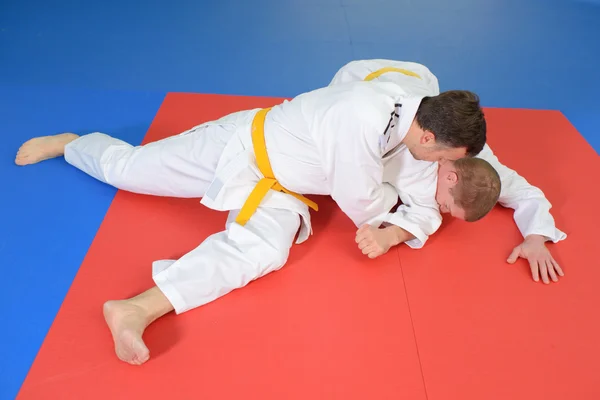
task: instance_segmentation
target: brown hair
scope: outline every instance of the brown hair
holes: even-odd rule
[[[458,182],[450,191],[454,199],[455,204],[465,210],[465,221],[472,222],[479,220],[489,213],[497,203],[501,189],[501,183],[499,175],[495,169],[487,161],[477,158],[464,158],[454,161],[454,166],[457,172],[458,178]]]
[[[416,121],[422,129],[432,132],[440,145],[453,148],[466,148],[467,156],[476,156],[483,148],[486,141],[486,123],[484,115],[479,103],[479,97],[473,92],[461,90],[445,91],[437,96],[423,98],[416,114]]]

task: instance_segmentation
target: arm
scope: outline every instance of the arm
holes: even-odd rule
[[[514,209],[514,219],[521,233],[525,238],[532,235],[536,235],[543,236],[545,239],[556,243],[566,238],[566,235],[555,227],[554,219],[550,213],[551,205],[540,189],[529,184],[524,178],[520,176],[513,170],[501,164],[498,159],[493,153],[490,147],[486,144],[482,151],[476,157],[486,160],[494,167],[500,176],[502,187],[499,202],[502,206]]]
[[[379,141],[379,137],[384,130],[389,116],[377,109],[358,105],[349,102],[330,111],[326,122],[328,129],[336,132],[338,138],[332,142],[329,148],[331,154],[329,179],[331,184],[331,196],[341,209],[353,222],[357,227],[367,224],[380,225],[387,213],[397,201],[397,195],[393,187],[383,183],[383,166]]]
[[[499,202],[502,206],[514,209],[514,219],[525,241],[513,249],[506,262],[515,263],[519,257],[527,259],[529,263],[533,279],[537,282],[541,276],[543,282],[548,284],[550,280],[557,281],[559,276],[564,276],[563,271],[546,247],[544,242],[551,241],[556,243],[566,238],[566,234],[555,227],[554,219],[550,213],[551,205],[540,189],[531,185],[513,170],[501,164],[487,144],[477,157],[487,160],[496,169],[500,176],[502,187]]]
[[[438,230],[442,222],[442,217],[435,199],[435,195],[437,176],[437,164],[433,164],[429,170],[432,177],[422,176],[422,180],[416,179],[406,179],[397,186],[397,191],[402,203],[394,213],[389,214],[385,221],[386,223],[404,230],[400,238],[405,239],[397,244],[404,243],[411,248],[416,249],[422,248],[430,236]],[[399,232],[396,228],[394,231]]]
[[[416,238],[412,234],[397,226],[386,224],[386,228],[378,228],[368,225],[361,227],[357,232],[355,240],[363,254],[367,255],[370,258],[376,258],[386,253],[390,248]]]
[[[437,163],[416,162],[419,167],[426,167],[407,176],[406,173],[412,165],[395,165],[389,166],[400,172],[396,178],[394,184],[402,203],[395,212],[388,214],[384,221],[385,228],[379,229],[369,226],[364,226],[359,229],[356,236],[356,241],[361,251],[372,259],[387,252],[393,246],[405,243],[411,248],[416,249],[423,247],[428,238],[439,229],[442,219],[435,197],[437,178]]]

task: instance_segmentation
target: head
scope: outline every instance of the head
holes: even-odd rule
[[[434,161],[456,160],[463,157],[476,155],[482,150],[486,140],[486,121],[477,95],[468,91],[455,90],[444,92],[436,96],[423,98],[410,128],[404,141],[414,158],[419,160]]]
[[[490,212],[496,204],[500,195],[501,183],[498,173],[488,162],[482,159],[466,157],[455,161],[442,162],[439,167],[436,199],[442,213],[448,213],[457,218],[470,222],[478,221]]]

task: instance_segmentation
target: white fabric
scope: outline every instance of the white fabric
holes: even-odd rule
[[[487,143],[477,157],[488,161],[496,170],[500,176],[502,184],[501,192],[499,202],[503,207],[511,208],[515,210],[513,217],[518,228],[524,237],[534,234],[546,237],[546,239],[555,243],[565,239],[568,235],[556,228],[554,219],[550,212],[552,206],[540,189],[528,183],[526,179],[522,177],[515,171],[501,164]]]
[[[402,203],[393,213],[388,213],[384,219],[384,222],[398,226],[414,235],[415,239],[405,242],[410,248],[421,248],[426,242],[429,236],[438,230],[443,220],[435,197],[437,182],[437,163],[415,160],[405,146],[401,146],[396,152],[390,154],[385,160],[384,180],[395,187]]]
[[[499,173],[502,184],[502,188],[499,203],[504,206],[515,209],[514,219],[522,235],[539,234],[554,242],[562,241],[567,237],[565,233],[556,228],[554,220],[550,213],[551,205],[540,189],[531,185],[514,171],[501,164],[487,144],[477,157],[487,160]],[[382,75],[371,82],[389,82],[397,84],[402,92],[408,95],[421,96],[433,96],[439,94],[438,82],[434,75],[425,67],[417,63],[380,59],[373,60],[360,60],[351,62],[342,67],[335,75],[330,85],[346,85],[350,82],[361,81],[369,74],[386,67],[404,68],[417,73],[424,79],[419,79],[399,73],[390,72]],[[422,199],[434,197],[437,183],[437,163],[435,163],[435,177],[425,173],[426,177],[407,188],[404,173],[400,172],[397,181],[393,183],[402,198],[403,193],[419,193]],[[386,221],[401,227],[416,236],[418,240],[407,244],[412,247],[417,248],[422,246],[427,237],[420,233],[418,227],[410,225],[410,215],[414,213],[413,208],[407,207],[398,209],[396,213],[387,217]],[[412,219],[429,235],[437,230],[441,221],[439,214],[428,214],[419,210]],[[390,165],[394,169],[399,167]]]
[[[368,60],[359,60],[350,62],[337,71],[329,85],[330,86],[357,81],[362,81],[370,74],[383,68],[390,67],[404,69],[418,74],[421,79],[395,72],[386,73],[381,75],[370,82],[390,82],[401,86],[406,93],[416,97],[421,96],[421,97],[439,94],[439,86],[437,77],[425,66],[421,64],[413,62],[388,60],[386,59],[372,59]]]
[[[435,197],[437,182],[437,163],[415,160],[406,146],[400,145],[399,140],[391,143],[387,150],[393,151],[384,158],[384,181],[394,186],[402,203],[394,213],[387,213],[382,222],[398,226],[411,233],[416,238],[405,243],[410,247],[417,249],[423,247],[429,237],[439,229],[442,219]],[[412,62],[399,62],[381,59],[352,61],[337,72],[329,85],[331,87],[348,85],[349,83],[362,81],[371,73],[386,67],[405,69],[418,74],[420,78],[395,72],[386,73],[364,84],[387,85],[386,89],[397,95],[397,102],[402,103],[400,121],[394,121],[402,134],[398,136],[404,137],[414,119],[422,98],[439,94],[438,80],[426,66]]]
[[[230,211],[225,231],[212,235],[202,242],[199,246],[176,261],[163,260],[153,264],[153,278],[156,284],[169,300],[178,314],[210,302],[234,290],[245,286],[252,281],[280,268],[286,263],[294,237],[300,225],[299,214],[286,210],[274,209],[261,207],[243,227],[234,221],[238,211]]]
[[[261,176],[257,167],[251,140],[251,122],[257,110],[236,112],[217,120],[197,126],[179,135],[142,146],[133,146],[99,132],[80,137],[65,148],[65,159],[74,166],[103,182],[131,192],[161,196],[184,197],[202,197],[201,203],[216,210],[230,211],[226,230],[211,236],[195,249],[177,261],[161,260],[153,264],[153,279],[179,313],[206,303],[284,265],[297,232],[297,242],[305,241],[311,231],[308,207],[294,197],[273,191],[269,192],[256,212],[244,227],[232,222]],[[390,158],[389,154],[406,153],[405,147],[400,144],[416,112],[420,99],[403,97],[396,85],[388,83],[374,84],[358,82],[309,92],[273,108],[265,120],[265,139],[270,160],[277,179],[288,189],[304,194],[330,195],[357,226],[368,223],[380,226],[399,196],[388,180],[398,181],[401,177],[385,175],[384,164],[404,160],[398,171],[415,181],[424,165],[409,157]],[[420,195],[406,192],[403,199],[409,204]],[[408,224],[415,224],[413,215],[406,218]]]
[[[158,260],[153,265],[153,278],[156,284],[174,306],[176,312],[180,313],[207,303],[266,274],[282,267],[285,263],[295,236],[300,226],[300,218],[296,212],[283,209],[260,207],[244,227],[233,222],[239,211],[235,210],[229,213],[225,231],[210,236],[197,248],[177,260]],[[221,155],[234,131],[230,125],[208,124],[190,130],[182,134],[143,146],[134,147],[120,140],[98,133],[83,136],[68,145],[65,150],[65,158],[69,163],[99,180],[123,190],[143,194],[187,198],[203,197],[212,180]]]
[[[235,131],[231,126],[198,126],[178,135],[137,147],[102,133],[94,133],[80,137],[66,146],[64,157],[67,162],[100,181],[129,192],[159,196],[186,198],[201,198],[214,178],[216,167],[224,148]]]
[[[83,136],[69,144],[65,150],[65,159],[74,166],[103,182],[131,192],[161,196],[184,197],[202,197],[202,203],[213,209],[231,211],[225,231],[211,236],[197,248],[176,261],[161,260],[154,263],[153,276],[156,283],[179,313],[206,303],[267,273],[283,266],[297,231],[299,241],[305,240],[310,233],[310,216],[307,206],[292,196],[270,191],[257,211],[244,227],[232,222],[261,175],[256,166],[250,132],[251,123],[257,109],[234,113],[215,121],[197,126],[179,135],[142,146],[133,146],[101,133]],[[388,150],[378,142],[388,124],[395,100],[385,89],[360,83],[315,93],[310,93],[276,107],[268,114],[265,127],[266,144],[273,169],[280,182],[289,189],[305,194],[331,194],[357,225],[383,217],[396,202],[397,194],[393,188],[383,182],[383,154]],[[388,133],[391,143],[399,142],[403,133],[397,129]]]
[[[396,103],[403,100],[402,94],[393,83],[368,84],[360,82],[320,89],[300,95],[273,108],[265,119],[265,138],[269,156],[275,176],[283,186],[292,191],[303,194],[330,195],[357,227],[366,224],[380,225],[386,217],[389,211],[397,202],[398,196],[394,189],[383,181],[383,156],[402,140],[408,129],[407,119],[413,119],[419,100],[408,99],[395,128],[387,133],[391,140],[384,146],[380,145],[381,138],[385,136]],[[236,133],[227,145],[217,167],[216,176],[202,201],[208,207],[220,210],[240,209],[256,183],[248,177],[258,174],[251,142],[250,125],[256,110],[232,114],[213,123],[233,123],[237,128]],[[287,209],[297,212],[304,218],[297,242],[305,241],[311,232],[310,215],[302,202],[286,194],[270,191],[261,204],[265,207]]]
[[[216,210],[231,211],[225,231],[211,236],[197,248],[176,261],[164,260],[155,262],[152,276],[179,313],[206,303],[284,265],[297,232],[297,243],[306,240],[311,231],[309,208],[300,201],[286,194],[270,191],[255,214],[244,227],[233,222],[237,213],[262,175],[256,166],[250,129],[256,110],[238,112],[193,128],[179,135],[143,146],[134,146],[100,133],[83,136],[65,147],[65,157],[68,162],[101,181],[127,191],[160,196],[187,197],[202,197],[201,203]],[[359,82],[341,83],[304,94],[273,108],[266,118],[265,131],[267,149],[275,175],[282,185],[301,194],[331,195],[356,226],[389,222],[404,228],[417,237],[408,246],[419,248],[440,225],[441,218],[435,202],[437,164],[415,160],[402,142],[415,115],[423,95],[436,89],[438,82],[431,79],[426,85],[413,83],[420,88],[388,82]],[[521,221],[537,203],[533,202],[515,215]],[[398,194],[404,203],[393,215],[388,212],[397,202]]]

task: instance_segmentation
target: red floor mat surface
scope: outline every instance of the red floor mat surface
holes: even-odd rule
[[[152,286],[151,263],[155,259],[176,258],[193,248],[209,234],[223,229],[226,215],[206,209],[196,200],[154,198],[118,192],[19,394],[19,399],[266,399],[426,399],[398,254],[394,251],[375,261],[366,260],[355,247],[353,224],[326,198],[318,198],[321,210],[314,218],[315,235],[307,243],[293,247],[288,266],[206,306],[178,316],[171,314],[149,327],[144,336],[153,357],[142,367],[130,366],[119,361],[114,354],[111,337],[102,317],[102,303],[109,299],[130,297]],[[166,98],[144,141],[152,141],[180,132],[196,124],[238,110],[272,105],[282,101],[277,99],[182,94],[170,94]]]
[[[522,239],[512,219],[512,211],[500,207],[484,220],[474,224],[455,221],[448,222],[423,250],[416,252],[404,248],[399,250],[429,400],[502,399],[520,400],[599,399],[600,321],[598,317],[600,305],[600,258],[598,254],[597,230],[600,224],[597,208],[600,159],[560,112],[491,109],[486,111],[490,129],[489,143],[500,160],[543,189],[554,206],[552,210],[558,226],[568,234],[567,241],[548,246],[565,272],[565,277],[547,286],[532,280],[528,263],[521,259],[515,266],[504,262],[511,251]]]
[[[483,221],[473,224],[449,220],[424,249],[417,251],[402,248],[374,261],[365,260],[354,247],[354,227],[327,198],[318,198],[322,210],[313,216],[316,234],[305,244],[294,247],[288,266],[206,306],[178,316],[170,315],[151,326],[144,337],[152,352],[152,360],[140,368],[123,364],[114,356],[111,339],[100,312],[104,300],[131,296],[151,287],[150,267],[152,260],[179,257],[211,233],[223,229],[226,215],[205,209],[195,200],[160,199],[119,192],[113,203],[20,392],[19,399],[131,399],[135,398],[286,399],[487,399],[600,399],[597,380],[600,328],[598,317],[600,272],[594,228],[600,225],[594,205],[599,191],[590,178],[600,171],[600,159],[559,112],[489,109],[490,146],[504,162],[544,189],[554,206],[553,211],[559,227],[569,234],[567,241],[549,247],[567,274],[558,284],[545,285],[532,282],[526,261],[506,265],[505,259],[521,238],[512,220],[512,211],[499,208]],[[145,140],[156,140],[232,111],[275,104],[279,99],[174,94],[168,95]]]

